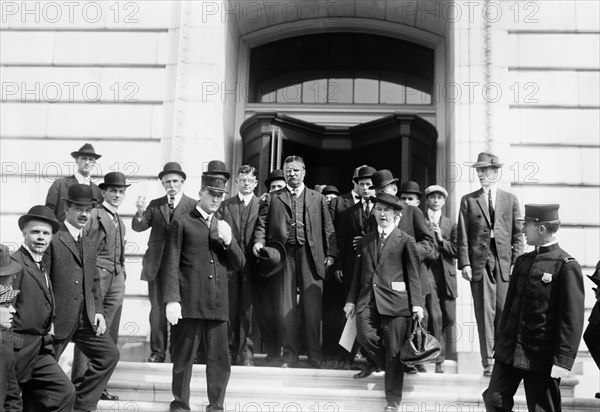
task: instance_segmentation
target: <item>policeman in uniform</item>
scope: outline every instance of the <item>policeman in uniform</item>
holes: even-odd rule
[[[514,403],[513,397],[522,379],[524,383],[528,411],[561,411],[560,379],[568,375],[577,354],[583,327],[584,301],[583,277],[579,263],[558,245],[555,234],[559,227],[558,204],[526,204],[523,231],[528,245],[535,246],[535,251],[520,256],[516,261],[510,281],[495,347],[494,357],[496,361],[488,388],[483,394],[486,411],[512,411]]]

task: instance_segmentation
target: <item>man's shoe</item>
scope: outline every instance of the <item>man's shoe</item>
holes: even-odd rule
[[[417,364],[415,365],[417,372],[423,373],[427,373],[427,371],[426,367],[422,364]]]
[[[408,374],[415,374],[417,373],[417,369],[415,366],[409,365],[405,365],[404,368],[404,372]]]
[[[109,394],[107,390],[105,388],[100,397],[100,400],[116,401],[120,400],[118,396]]]
[[[444,364],[442,363],[436,363],[435,369],[435,373],[444,373],[445,371]]]
[[[361,369],[361,371],[354,375],[353,376],[354,379],[360,379],[365,378],[369,376],[375,371],[378,369],[375,365],[368,363]]]
[[[493,370],[493,365],[488,365],[484,367],[483,376],[487,377],[491,377]]]
[[[163,363],[165,359],[165,357],[163,356],[161,356],[155,353],[152,353],[146,360],[146,362],[155,363]]]
[[[597,392],[595,395],[595,397],[596,399],[600,399],[600,392]]]
[[[384,407],[384,412],[395,412],[397,411],[399,406],[399,402],[392,401],[388,401],[388,402],[385,408]]]

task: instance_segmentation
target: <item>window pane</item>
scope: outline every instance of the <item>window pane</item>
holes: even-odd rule
[[[327,103],[327,79],[319,79],[315,80],[308,80],[303,83],[303,90],[302,103]]]
[[[301,103],[301,96],[302,88],[300,84],[295,84],[290,86],[284,87],[277,90],[277,103]]]
[[[328,86],[328,103],[337,104],[344,104],[353,103],[353,78],[330,78]]]
[[[402,104],[406,103],[404,98],[405,90],[405,86],[402,85],[384,81],[380,81],[380,103],[385,104]]]
[[[408,87],[406,93],[407,97],[406,98],[406,104],[431,104],[431,95],[415,89]]]
[[[354,99],[354,103],[361,104],[374,104],[378,103],[378,81],[370,79],[355,79]]]

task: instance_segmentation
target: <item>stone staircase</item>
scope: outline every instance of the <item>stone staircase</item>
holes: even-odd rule
[[[226,397],[226,411],[271,412],[316,412],[361,412],[382,411],[385,405],[383,372],[360,381],[351,377],[357,371],[315,369],[305,368],[302,361],[298,368],[288,369],[264,366],[249,367],[233,366]],[[429,373],[405,376],[403,403],[398,410],[409,412],[449,411],[484,411],[481,399],[481,394],[490,380],[479,375],[458,374],[454,373],[437,374]],[[171,363],[155,364],[132,362],[120,362],[108,386],[109,392],[120,396],[120,402],[101,401],[97,411],[168,412],[171,399]],[[600,411],[600,400],[573,398],[574,388],[579,382],[575,377],[562,380],[563,411]],[[192,381],[192,411],[205,411],[207,406],[205,365],[194,365]],[[522,385],[516,396],[515,411],[527,411]],[[456,364],[448,362],[447,372],[456,371]],[[262,364],[259,357],[257,365]]]

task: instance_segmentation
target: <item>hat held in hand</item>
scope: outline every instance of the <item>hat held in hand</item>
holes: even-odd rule
[[[264,277],[270,277],[283,269],[286,259],[286,254],[285,247],[280,242],[270,241],[265,244],[265,246],[258,251],[257,266],[257,270],[260,275]]]

